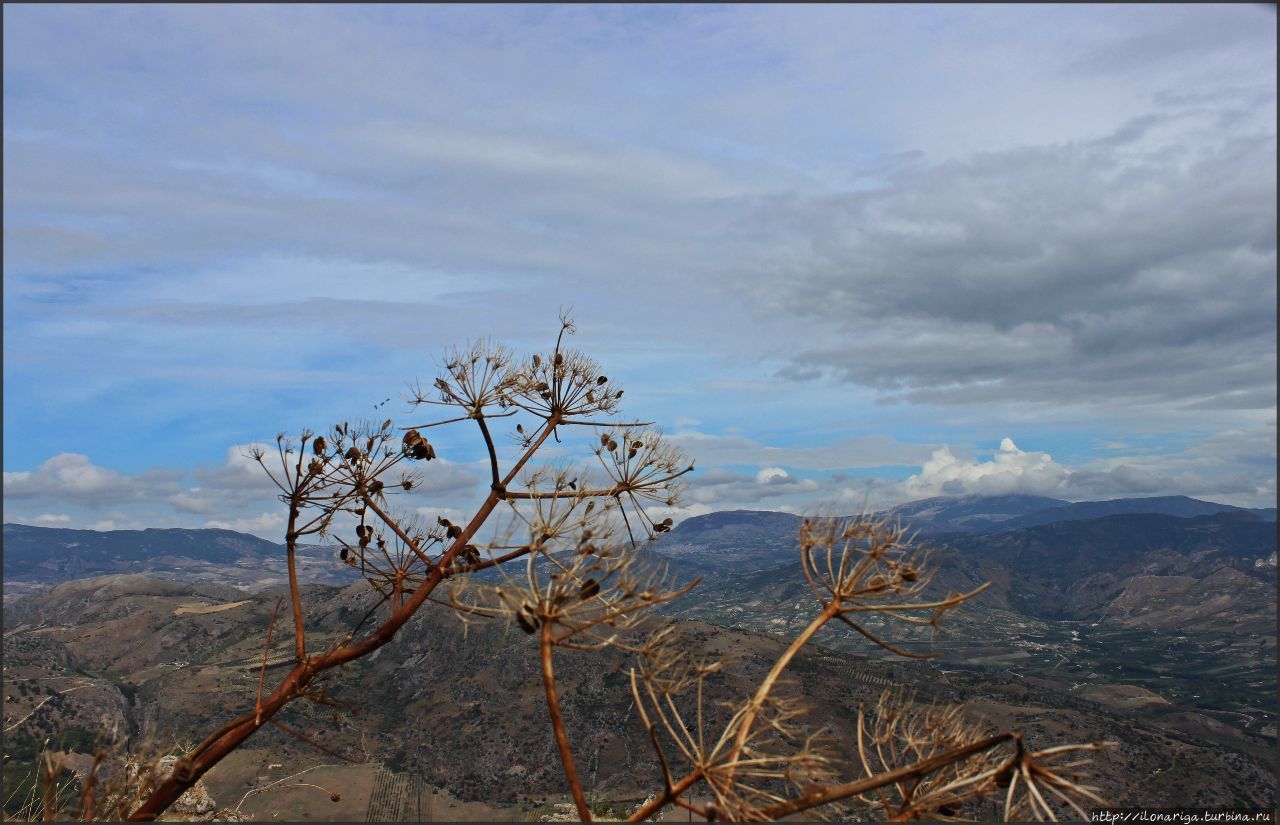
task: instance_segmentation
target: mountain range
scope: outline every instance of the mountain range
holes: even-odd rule
[[[940,654],[931,662],[909,662],[873,646],[847,628],[826,627],[796,663],[797,690],[814,700],[818,721],[841,731],[858,706],[892,683],[959,702],[995,724],[1016,724],[1039,736],[1115,739],[1124,750],[1104,759],[1104,790],[1118,805],[1258,805],[1274,797],[1275,703],[1275,511],[1255,511],[1178,497],[1077,503],[1027,496],[931,498],[886,513],[916,530],[929,551],[930,595],[990,586],[935,631],[896,627],[872,616],[866,626],[906,650]],[[81,730],[86,720],[115,719],[136,733],[205,730],[251,702],[264,631],[284,579],[283,547],[255,537],[219,530],[82,531],[6,524],[4,530],[6,691],[6,715],[29,712],[35,731]],[[322,716],[302,712],[295,723],[321,727],[325,745],[346,756],[381,761],[396,776],[449,789],[458,805],[501,805],[476,811],[480,818],[521,818],[561,788],[527,637],[499,624],[465,626],[446,610],[418,616],[385,652],[355,664],[340,681],[361,706],[363,722],[324,727]],[[686,519],[645,552],[679,581],[702,578],[694,592],[664,608],[697,653],[735,657],[735,676],[718,688],[715,700],[739,696],[818,609],[795,558],[799,516],[736,510]],[[584,762],[593,788],[613,799],[642,794],[654,769],[643,734],[629,717],[624,656],[610,651],[600,657],[566,655],[563,666],[565,716],[584,737]],[[337,637],[369,596],[325,547],[303,553],[304,598],[317,645]],[[295,743],[267,733],[210,781],[217,797],[239,796],[249,784],[310,765]],[[291,818],[359,818],[391,779],[369,772],[348,776],[350,809],[290,808]],[[282,619],[270,662],[287,655],[288,628]],[[49,684],[71,685],[42,703]]]
[[[416,804],[450,795],[485,820],[528,819],[565,794],[538,675],[537,649],[530,637],[499,621],[462,622],[454,612],[434,607],[415,616],[390,645],[325,680],[326,693],[339,703],[353,703],[356,715],[298,702],[285,716],[287,724],[343,758],[382,769],[326,774],[325,788],[339,791],[346,804],[335,806],[325,792],[286,798],[264,793],[243,810],[260,819],[364,819],[391,787],[417,787]],[[246,593],[230,588],[120,574],[69,582],[5,605],[5,662],[7,753],[15,778],[46,736],[72,751],[90,749],[102,720],[141,739],[193,741],[253,704],[267,627],[282,589]],[[832,732],[840,761],[854,766],[851,720],[887,687],[902,686],[921,698],[960,702],[971,717],[991,726],[1017,726],[1036,747],[1070,741],[1114,740],[1123,746],[1100,754],[1095,774],[1102,794],[1119,806],[1262,806],[1270,797],[1269,739],[1107,681],[1075,691],[1060,683],[995,667],[970,669],[901,660],[879,661],[829,646],[822,637],[795,658],[787,689],[808,702],[807,725]],[[590,654],[572,651],[556,656],[562,711],[591,796],[632,807],[661,783],[661,773],[632,704],[627,671],[634,661],[620,650]],[[787,639],[685,618],[676,621],[682,647],[696,658],[727,662],[707,687],[708,725],[724,724],[723,703],[743,701],[785,646]],[[333,760],[268,726],[206,777],[209,791],[221,805],[234,804],[247,790]],[[337,640],[371,604],[368,586],[306,586],[309,644],[318,648]],[[292,631],[286,614],[270,641],[267,682],[291,656]],[[1177,772],[1165,770],[1176,753]]]

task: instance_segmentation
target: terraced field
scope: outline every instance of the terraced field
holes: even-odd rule
[[[366,822],[421,822],[430,820],[425,817],[422,803],[424,787],[421,777],[400,773],[395,773],[383,766],[377,770],[366,816]]]

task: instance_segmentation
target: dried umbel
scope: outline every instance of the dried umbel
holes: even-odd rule
[[[662,766],[670,802],[679,800],[679,787],[700,783],[713,801],[702,808],[679,802],[704,816],[738,820],[755,820],[763,806],[782,802],[802,788],[831,780],[835,775],[835,761],[828,752],[826,735],[808,733],[801,723],[808,709],[792,691],[777,691],[760,698],[758,703],[718,708],[708,707],[704,698],[704,683],[722,670],[721,661],[693,661],[673,624],[654,632],[640,649],[638,668],[632,672],[633,699]],[[740,745],[735,741],[743,726],[749,706],[752,710],[752,727]],[[672,771],[681,767],[686,778],[677,782]]]
[[[909,653],[866,629],[857,618],[859,614],[873,613],[904,624],[937,627],[943,617],[986,588],[985,584],[967,593],[952,593],[943,598],[926,598],[924,594],[932,578],[926,553],[913,545],[902,528],[884,518],[855,517],[846,519],[805,519],[801,525],[799,537],[801,564],[809,585],[825,612],[874,643],[899,655],[914,658],[929,658],[931,654]]]
[[[485,415],[487,410],[494,407],[505,408],[510,404],[512,394],[525,383],[525,376],[517,369],[512,369],[513,357],[511,352],[501,345],[488,340],[479,340],[462,349],[454,349],[445,356],[441,373],[431,385],[436,396],[417,388],[411,401],[416,404],[433,404],[456,407],[467,412],[471,418]]]
[[[869,718],[861,711],[857,720],[858,756],[856,765],[842,765],[822,736],[807,733],[802,725],[804,706],[786,692],[784,672],[798,651],[833,619],[854,629],[868,640],[900,655],[913,656],[864,629],[854,618],[870,611],[912,623],[932,625],[981,590],[934,599],[923,592],[931,577],[926,554],[916,549],[900,529],[883,519],[805,519],[800,532],[801,564],[820,606],[817,615],[781,655],[750,697],[733,707],[726,723],[708,726],[702,699],[704,681],[719,665],[691,662],[668,628],[652,636],[632,674],[633,697],[663,769],[665,790],[640,807],[631,820],[646,819],[667,804],[678,804],[705,817],[744,820],[775,819],[805,811],[838,818],[871,816],[876,819],[954,818],[977,796],[1003,795],[1006,818],[1055,818],[1057,809],[1082,813],[1078,803],[1084,799],[1098,801],[1095,788],[1084,783],[1081,757],[1107,743],[1064,746],[1033,752],[1025,749],[1019,733],[988,733],[965,719],[959,707],[917,704],[903,692],[886,692]],[[696,789],[713,801],[699,806],[686,798]],[[692,708],[681,705],[681,696],[695,695]],[[852,768],[856,778],[841,779]]]
[[[657,431],[623,427],[620,431],[599,433],[600,446],[593,449],[611,485],[608,489],[620,505],[627,505],[621,512],[625,515],[628,509],[637,514],[638,525],[645,529],[644,537],[650,540],[669,529],[672,523],[670,518],[655,522],[647,513],[648,505],[673,506],[684,490],[680,479],[694,468],[680,452],[666,442]],[[628,519],[625,524],[634,543],[636,537]]]
[[[1093,786],[1085,784],[1082,768],[1089,763],[1088,755],[1111,743],[1095,743],[1061,746],[1033,752],[1027,750],[1019,733],[995,733],[967,720],[961,706],[918,703],[907,690],[886,690],[870,715],[859,711],[857,730],[858,757],[866,779],[912,770],[912,766],[937,763],[933,770],[913,773],[905,780],[882,785],[857,797],[887,819],[954,819],[971,800],[989,795],[1003,800],[1005,820],[1056,820],[1058,813],[1073,812],[1083,820],[1090,819],[1079,803],[1106,805]]]
[[[260,726],[270,723],[323,750],[315,739],[274,719],[281,708],[299,698],[337,707],[342,703],[315,688],[324,673],[379,649],[430,599],[444,580],[524,560],[525,576],[506,576],[500,589],[486,593],[480,583],[450,591],[477,597],[455,607],[501,615],[537,636],[545,662],[550,707],[556,707],[550,649],[620,644],[643,610],[679,592],[631,565],[638,542],[671,526],[670,519],[656,521],[645,512],[646,505],[672,506],[678,493],[677,478],[690,470],[640,422],[611,420],[623,393],[591,358],[563,346],[574,325],[564,316],[552,350],[523,359],[485,339],[445,354],[438,377],[406,399],[413,407],[452,408],[435,419],[397,428],[394,423],[343,422],[321,436],[307,431],[296,439],[279,436],[273,461],[264,448],[252,452],[277,487],[288,512],[286,546],[296,665],[270,690],[265,667],[276,616],[268,628],[255,705],[183,755],[190,772],[168,778],[134,814],[143,819],[160,813],[196,778],[235,749]],[[422,506],[398,507],[399,495],[418,493],[424,485],[412,468],[437,459],[437,446],[426,436],[429,428],[452,425],[476,428],[488,457],[491,487],[471,517],[455,522],[441,516],[428,526],[416,521]],[[296,568],[297,547],[312,534],[335,543],[337,561],[358,571],[379,596],[349,631],[319,651],[308,648],[309,628]],[[547,442],[575,432],[589,438],[593,428],[617,433],[619,455],[603,458],[607,472],[529,472],[530,463]],[[497,509],[508,508],[522,528],[483,542],[479,533]],[[515,436],[515,454],[499,450],[491,429],[496,419],[509,419]]]
[[[659,570],[642,566],[631,544],[617,539],[617,504],[607,500],[600,505],[586,493],[511,500],[514,528],[527,535],[525,568],[522,576],[505,575],[497,585],[473,580],[455,591],[449,604],[467,616],[506,617],[529,633],[546,626],[553,630],[550,643],[560,648],[587,649],[624,645],[626,633],[637,624],[646,609],[677,597],[692,586],[670,587]],[[528,491],[536,493],[543,482],[553,490],[567,490],[568,481],[561,472],[547,477],[537,473],[530,477]]]
[[[562,326],[553,351],[548,355],[534,354],[521,366],[521,379],[510,401],[514,406],[544,418],[559,417],[566,423],[586,423],[584,419],[611,414],[617,411],[623,391],[614,385],[595,361],[579,351],[563,349],[563,337],[574,332],[572,323],[562,317]]]
[[[670,586],[659,570],[642,566],[634,541],[622,541],[617,534],[622,507],[614,496],[600,501],[592,490],[580,489],[565,471],[547,471],[529,474],[523,491],[508,498],[513,522],[507,533],[527,536],[524,576],[506,575],[498,585],[472,580],[454,591],[448,604],[466,617],[505,618],[536,639],[550,718],[571,790],[581,815],[590,816],[576,772],[568,731],[560,712],[555,678],[554,655],[555,649],[598,650],[607,647],[633,649],[633,636],[650,608],[674,599],[694,585]]]

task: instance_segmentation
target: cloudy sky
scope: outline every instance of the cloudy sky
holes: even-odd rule
[[[402,401],[411,380],[433,378],[444,347],[489,335],[527,352],[550,344],[561,308],[572,307],[580,346],[627,389],[627,414],[658,422],[699,466],[678,516],[730,508],[849,511],[941,494],[1029,492],[1074,500],[1180,494],[1249,506],[1276,505],[1276,15],[1265,5],[982,6],[4,6],[4,520],[76,527],[229,526],[279,540],[283,514],[242,450],[257,439],[384,412],[417,424]],[[466,429],[438,435],[440,458],[411,507],[461,513],[484,493],[481,444]]]

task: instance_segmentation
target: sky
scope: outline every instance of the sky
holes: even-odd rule
[[[623,415],[656,423],[697,465],[675,518],[734,508],[846,513],[937,495],[1028,493],[1076,501],[1177,494],[1252,507],[1276,506],[1276,10],[1264,5],[519,5],[146,5],[4,5],[3,520],[75,528],[226,527],[281,540],[285,513],[246,447],[355,417],[425,423],[404,401],[414,380],[432,381],[447,347],[489,337],[524,353],[549,350],[563,309],[578,323],[573,341],[627,390]],[[457,518],[487,493],[483,445],[472,427],[433,430],[439,457],[404,508]],[[583,442],[565,441],[548,458],[566,464],[589,457]]]

